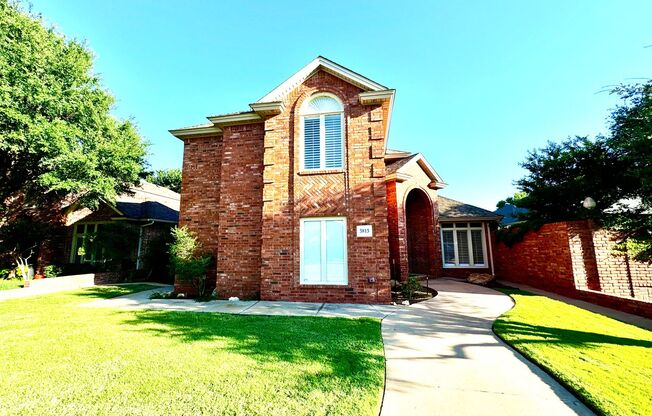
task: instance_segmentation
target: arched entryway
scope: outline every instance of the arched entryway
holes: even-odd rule
[[[409,191],[405,203],[405,208],[407,241],[408,269],[409,273],[424,274],[433,274],[435,258],[434,251],[434,235],[433,212],[432,205],[428,196],[423,190],[415,188]]]

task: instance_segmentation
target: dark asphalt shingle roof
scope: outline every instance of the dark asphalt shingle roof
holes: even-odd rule
[[[495,213],[485,209],[438,195],[438,203],[440,219],[457,219],[474,218],[493,219],[497,220],[501,217]]]
[[[138,187],[131,188],[131,192],[120,195],[116,198],[115,206],[126,218],[137,220],[149,220],[171,222],[178,222],[180,195],[177,193],[168,189],[142,180]]]
[[[402,167],[404,166],[411,160],[419,154],[413,154],[408,157],[395,161],[386,165],[386,175],[392,174],[394,173]]]

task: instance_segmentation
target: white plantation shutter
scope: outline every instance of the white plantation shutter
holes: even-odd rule
[[[342,104],[330,94],[323,94],[314,97],[303,105],[301,109],[303,124],[303,161],[302,168],[308,170],[331,169],[341,169],[343,165],[343,125],[344,121]]]
[[[320,169],[320,147],[320,116],[317,117],[306,117],[304,120],[304,169]]]
[[[485,261],[484,256],[482,236],[482,230],[471,230],[471,236],[473,257],[473,261],[475,265],[483,265]]]
[[[444,264],[455,264],[455,246],[454,239],[453,230],[443,230],[442,233],[442,238],[443,244],[442,244],[444,259]]]
[[[458,264],[469,264],[470,262],[468,235],[466,230],[457,230],[458,259]]]
[[[441,235],[443,263],[445,267],[487,267],[487,259],[485,243],[485,229],[483,223],[444,223],[442,226]]]
[[[325,143],[325,168],[329,169],[336,168],[340,168],[343,166],[342,161],[342,114],[336,114],[332,115],[324,115]]]
[[[300,220],[300,284],[331,284],[342,285],[347,283],[346,222],[344,218],[306,218]]]

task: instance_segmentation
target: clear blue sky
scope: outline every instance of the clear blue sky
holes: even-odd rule
[[[153,169],[181,167],[182,145],[166,130],[207,121],[204,116],[247,109],[249,105],[320,54],[397,90],[389,142],[391,148],[422,152],[449,185],[441,194],[487,208],[514,192],[513,181],[524,174],[518,165],[528,150],[571,135],[592,135],[605,131],[607,111],[615,105],[615,98],[602,91],[610,85],[652,77],[652,46],[652,1],[434,1],[421,3],[402,1],[236,1],[232,2],[129,0],[96,1],[80,0],[33,0],[33,9],[66,35],[85,41],[96,55],[95,67],[106,87],[117,97],[116,116],[134,118],[143,136],[152,143],[149,160]]]

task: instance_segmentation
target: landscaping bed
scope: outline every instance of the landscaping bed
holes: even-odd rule
[[[377,415],[381,402],[384,380],[384,361],[380,322],[375,319],[252,316],[166,311],[133,311],[82,307],[83,303],[154,288],[147,285],[97,287],[18,300],[0,302],[0,333],[3,340],[0,360],[0,414],[45,415],[129,414],[300,415]]]
[[[630,415],[642,416],[652,414],[652,332],[553,299],[514,289],[502,288],[503,292],[511,296],[515,302],[514,308],[495,321],[494,330],[498,336],[545,370],[572,391],[598,414],[623,416]]]
[[[392,281],[392,287],[391,292],[392,298],[392,302],[396,304],[405,304],[407,303],[412,304],[431,299],[437,296],[437,290],[427,287],[423,279],[412,275],[408,280],[404,282]]]

